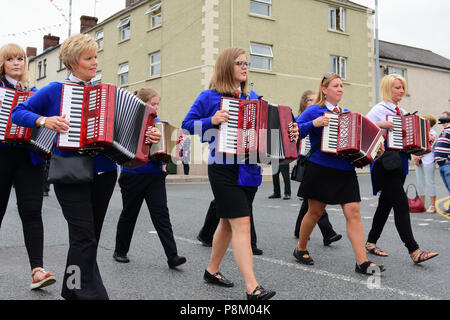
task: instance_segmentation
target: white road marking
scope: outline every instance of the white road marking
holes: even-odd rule
[[[357,279],[344,275],[343,275],[305,266],[298,263],[293,263],[284,261],[279,259],[275,259],[266,257],[254,256],[254,260],[255,259],[274,264],[307,272],[326,277],[351,283],[356,284],[367,286],[367,279],[363,280]],[[396,288],[385,286],[380,287],[375,290],[382,290],[396,294],[402,296],[409,296],[415,299],[427,300],[431,300],[442,299],[440,298],[435,298],[425,295]],[[175,239],[181,241],[197,245],[201,244],[199,241],[178,236],[174,236]],[[157,231],[148,231],[148,233],[153,235],[157,235]],[[232,252],[232,249],[227,249],[227,252]]]

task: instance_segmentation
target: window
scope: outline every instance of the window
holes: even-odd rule
[[[95,74],[97,75],[93,78],[92,79],[91,81],[97,84],[101,84],[102,74],[102,73],[103,72],[99,71]]]
[[[45,58],[43,61],[43,77],[46,77],[47,61]]]
[[[120,39],[123,40],[128,39],[130,36],[130,30],[131,32],[130,25],[130,17],[129,17],[120,21],[119,25],[117,27],[120,31]]]
[[[337,74],[344,80],[346,80],[347,59],[348,58],[337,56],[330,56],[330,72],[336,73]]]
[[[119,76],[119,84],[120,86],[127,85],[128,83],[129,67],[128,62],[120,65],[119,66],[118,74]]]
[[[60,71],[66,69],[65,65],[64,64],[62,59],[60,57],[59,60],[59,67],[58,71]]]
[[[328,29],[338,31],[344,32],[345,30],[345,16],[346,16],[344,8],[329,7]]]
[[[272,0],[250,0],[250,13],[266,16],[270,17],[271,15]]]
[[[37,76],[38,74],[37,80],[41,78],[42,78],[42,61],[39,61],[38,64],[37,69],[38,67],[38,69]]]
[[[103,43],[104,33],[103,29],[98,31],[97,30],[95,37],[95,41],[97,42],[98,46],[98,50],[102,50],[103,48]]]
[[[387,74],[398,74],[402,76],[402,77],[406,79],[406,69],[402,68],[395,67],[389,66],[387,68]]]
[[[154,28],[160,26],[162,23],[161,2],[158,3],[150,7],[145,13],[146,15],[149,14],[150,16],[150,28]]]
[[[161,59],[160,52],[157,52],[150,55],[150,77],[159,76],[161,72]]]
[[[250,60],[252,68],[265,70],[272,71],[273,50],[271,45],[267,45],[254,43],[250,43]]]

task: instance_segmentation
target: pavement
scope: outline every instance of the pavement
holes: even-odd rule
[[[264,174],[264,181],[257,192],[254,203],[255,226],[258,238],[258,247],[265,251],[263,255],[254,257],[254,267],[257,280],[265,287],[277,290],[277,295],[270,301],[325,300],[331,301],[376,300],[448,300],[450,296],[449,242],[450,238],[450,217],[442,214],[411,213],[411,222],[415,238],[422,249],[440,252],[438,257],[419,265],[413,264],[397,233],[393,216],[389,217],[378,245],[390,255],[385,258],[369,255],[370,260],[385,265],[387,270],[378,278],[359,275],[354,272],[354,255],[346,234],[346,222],[340,206],[328,206],[327,210],[334,229],[344,236],[340,241],[325,247],[319,230],[314,230],[308,248],[316,263],[313,267],[297,263],[292,254],[297,242],[293,232],[301,201],[295,196],[299,183],[291,182],[293,196],[290,200],[268,199],[273,190],[270,174]],[[146,206],[142,207],[134,233],[129,255],[130,263],[121,265],[112,259],[115,242],[115,232],[121,209],[120,189],[116,186],[103,227],[97,259],[105,286],[112,300],[174,301],[179,304],[194,301],[200,306],[210,301],[234,302],[245,298],[245,285],[234,260],[231,245],[221,265],[221,272],[235,283],[234,288],[222,288],[208,285],[203,281],[202,276],[212,249],[202,246],[196,237],[202,225],[212,194],[206,176],[168,175],[167,180],[168,207],[179,254],[187,257],[187,263],[174,270],[168,268],[165,255],[152,223]],[[15,196],[12,192],[0,232],[0,300],[61,300],[60,292],[68,246],[67,226],[52,189],[49,197],[44,197],[43,214],[45,238],[44,257],[45,267],[56,275],[56,284],[38,291],[29,291],[30,272],[20,219],[17,212]],[[365,234],[370,230],[374,211],[377,205],[377,197],[372,195],[369,174],[362,172],[358,175],[361,192],[361,218]],[[438,173],[436,173],[437,198],[445,205],[450,200]],[[415,173],[411,172],[405,184],[415,183]]]

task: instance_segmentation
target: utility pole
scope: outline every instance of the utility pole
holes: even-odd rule
[[[376,61],[375,65],[376,85],[376,103],[380,103],[380,70],[379,51],[379,37],[378,30],[379,32],[378,21],[378,0],[375,0],[375,49]]]
[[[72,19],[72,0],[69,0],[69,22],[68,37],[72,36],[71,35]]]

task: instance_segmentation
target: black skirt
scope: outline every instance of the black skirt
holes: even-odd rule
[[[252,209],[252,204],[258,187],[245,187],[241,186],[237,183],[238,179],[238,165],[232,165],[210,164],[208,167],[208,175],[213,194],[216,201],[216,214],[218,218],[234,218],[250,216]]]
[[[304,176],[298,191],[298,196],[307,199],[313,199],[328,204],[342,204],[362,201],[361,200],[358,180],[355,170],[347,171],[327,167],[308,161],[306,165]]]

